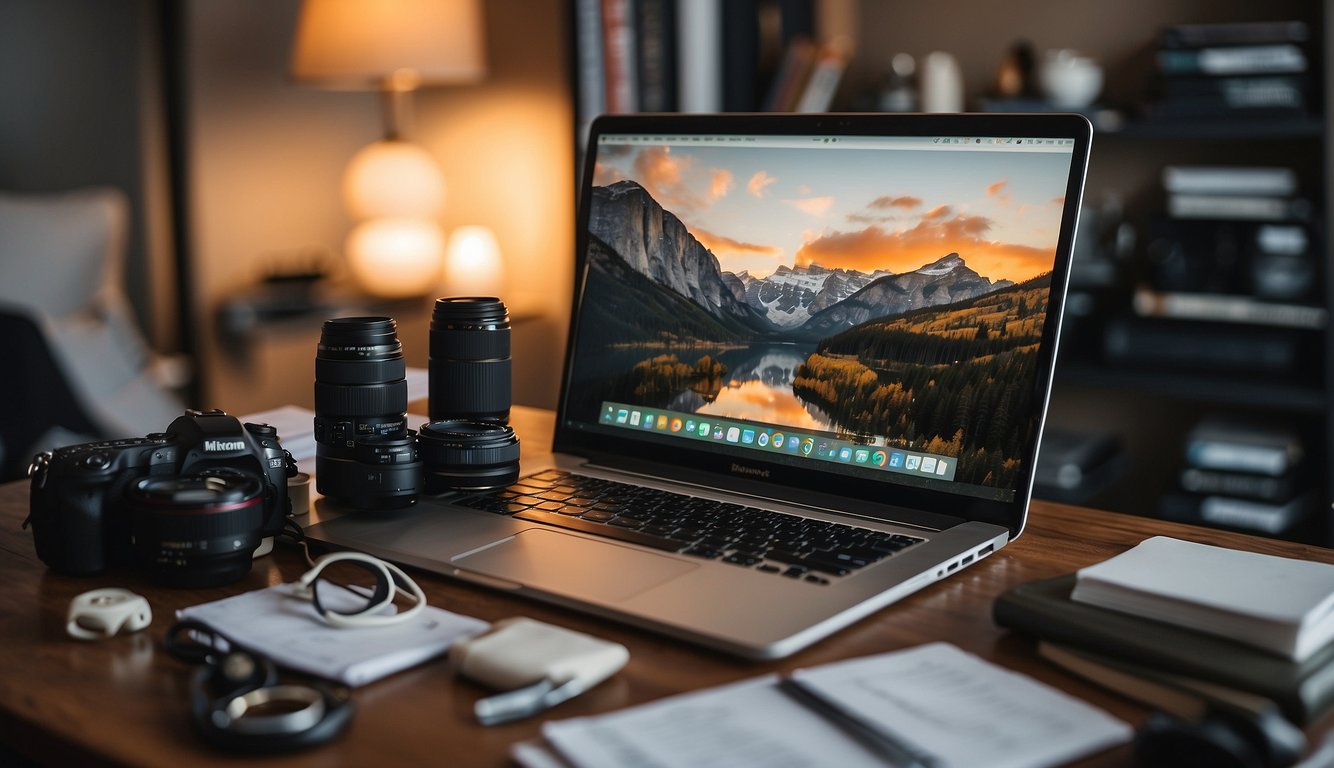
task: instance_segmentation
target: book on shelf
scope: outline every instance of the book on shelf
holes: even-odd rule
[[[678,63],[678,104],[682,112],[717,112],[723,109],[722,70],[722,0],[677,0]]]
[[[1248,325],[1208,325],[1169,319],[1113,316],[1103,326],[1103,352],[1109,362],[1148,366],[1159,369],[1232,374],[1251,377],[1286,377],[1295,374],[1302,359],[1300,341],[1290,329]]]
[[[1068,575],[1022,584],[1005,592],[993,603],[993,617],[997,624],[1039,640],[1094,653],[1112,659],[1264,697],[1274,702],[1284,714],[1298,724],[1312,723],[1334,705],[1334,645],[1327,645],[1300,663],[1225,638],[1072,600],[1070,596],[1077,576]]]
[[[1291,500],[1297,491],[1295,473],[1291,472],[1281,476],[1274,476],[1233,471],[1214,470],[1188,466],[1180,473],[1180,484],[1183,489],[1194,494],[1238,497],[1273,503]]]
[[[1239,76],[1179,76],[1162,77],[1157,86],[1158,98],[1149,109],[1153,116],[1164,118],[1185,118],[1243,114],[1254,117],[1300,116],[1309,113],[1309,86],[1303,75]]]
[[[1221,495],[1201,495],[1178,493],[1168,493],[1161,498],[1159,507],[1160,515],[1166,519],[1197,525],[1219,526],[1272,536],[1285,534],[1304,521],[1309,515],[1311,505],[1308,497],[1300,496],[1280,502],[1260,501]]]
[[[1304,219],[1309,216],[1311,209],[1310,203],[1304,199],[1281,196],[1222,194],[1195,194],[1173,193],[1168,196],[1167,207],[1169,216],[1185,219],[1209,219],[1271,221],[1277,222]]]
[[[771,85],[763,105],[764,111],[775,112],[788,112],[793,111],[815,64],[818,47],[809,37],[797,36],[788,42],[778,70]]]
[[[1294,430],[1280,426],[1253,423],[1223,416],[1209,416],[1197,423],[1186,436],[1185,457],[1190,466],[1204,469],[1252,473],[1274,477],[1284,476],[1297,467],[1304,454],[1302,442]]]
[[[1309,114],[1313,95],[1307,72],[1311,68],[1306,47],[1310,34],[1306,24],[1300,21],[1175,25],[1163,29],[1155,56],[1159,75],[1155,85],[1156,96],[1147,106],[1146,115],[1153,120],[1205,120],[1217,118],[1250,118],[1258,120],[1303,117]]]
[[[1166,75],[1181,74],[1237,75],[1306,72],[1308,65],[1307,58],[1300,45],[1289,43],[1277,43],[1264,45],[1224,46],[1178,49],[1163,48],[1158,50],[1156,58],[1159,70]]]
[[[1236,166],[1173,165],[1164,167],[1162,174],[1162,186],[1168,193],[1202,195],[1287,196],[1295,194],[1298,190],[1296,173],[1292,168],[1277,166]]]
[[[1142,286],[1133,293],[1132,306],[1137,316],[1260,325],[1307,330],[1322,330],[1328,325],[1328,312],[1325,308],[1307,304],[1269,301],[1263,301],[1251,296],[1235,294],[1198,293],[1182,291],[1158,291]]]
[[[1310,39],[1309,27],[1305,22],[1294,20],[1278,21],[1209,23],[1172,25],[1164,28],[1160,36],[1160,45],[1165,48],[1203,48],[1221,46],[1246,46],[1288,43],[1304,43]]]
[[[852,49],[848,41],[836,40],[824,45],[795,106],[794,111],[801,113],[824,112],[829,110],[833,103],[836,92],[850,61]]]
[[[576,69],[578,146],[582,147],[585,143],[592,119],[606,111],[606,87],[603,65],[602,0],[576,0],[574,11]]]
[[[676,13],[675,0],[634,0],[634,20],[638,38],[637,50],[638,110],[649,112],[668,112],[677,110]]]
[[[752,112],[758,109],[757,89],[760,43],[759,0],[726,0],[722,4],[722,76],[723,110],[731,112]]]
[[[1222,637],[1301,663],[1334,641],[1334,565],[1197,543],[1157,535],[1116,556],[1078,571],[1071,600]]]
[[[622,114],[636,111],[638,102],[637,89],[638,85],[636,45],[637,41],[631,0],[602,0],[603,62],[605,82],[605,107],[608,114]]]

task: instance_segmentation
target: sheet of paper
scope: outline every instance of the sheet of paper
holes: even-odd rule
[[[543,726],[543,736],[569,763],[584,768],[696,768],[707,764],[732,768],[814,768],[833,765],[842,768],[882,768],[886,764],[821,717],[815,715],[777,688],[775,676],[768,676],[730,685],[678,696],[602,716],[550,722]]]
[[[1058,765],[1129,740],[1134,733],[1129,725],[1079,700],[1028,677],[997,666],[946,643],[935,643],[897,652],[841,662],[795,672],[792,677],[817,695],[868,725],[935,758],[941,768],[987,765],[991,768],[1013,768]]]
[[[309,600],[292,597],[288,584],[275,586],[179,610],[177,617],[199,619],[237,643],[267,655],[279,665],[356,687],[444,654],[454,642],[481,633],[490,626],[484,621],[427,606],[424,611],[405,623],[381,627],[347,628],[332,627],[320,617]],[[337,590],[321,591],[321,598],[330,610],[349,611],[365,605],[365,600]]]

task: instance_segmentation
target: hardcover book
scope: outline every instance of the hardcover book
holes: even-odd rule
[[[1072,600],[1070,595],[1075,583],[1074,573],[1055,578],[1027,583],[1007,591],[993,603],[993,617],[999,625],[1048,642],[1098,653],[1103,656],[1259,695],[1274,701],[1287,716],[1300,725],[1314,721],[1329,709],[1334,699],[1334,646],[1327,646],[1302,662],[1295,662],[1224,638]]]

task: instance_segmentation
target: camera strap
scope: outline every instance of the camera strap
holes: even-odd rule
[[[178,622],[167,631],[165,646],[169,654],[185,662],[203,665],[191,678],[191,716],[203,741],[220,750],[253,754],[289,751],[323,744],[344,732],[356,708],[349,697],[317,683],[281,683],[275,665],[266,656],[241,648],[202,622],[187,619]]]

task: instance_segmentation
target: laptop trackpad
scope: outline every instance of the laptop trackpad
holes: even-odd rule
[[[681,561],[647,551],[628,548],[614,543],[591,540],[550,530],[529,529],[493,546],[452,560],[451,564],[464,569],[517,582],[549,592],[578,596],[584,599],[607,601],[622,601],[699,567],[695,564]]]

